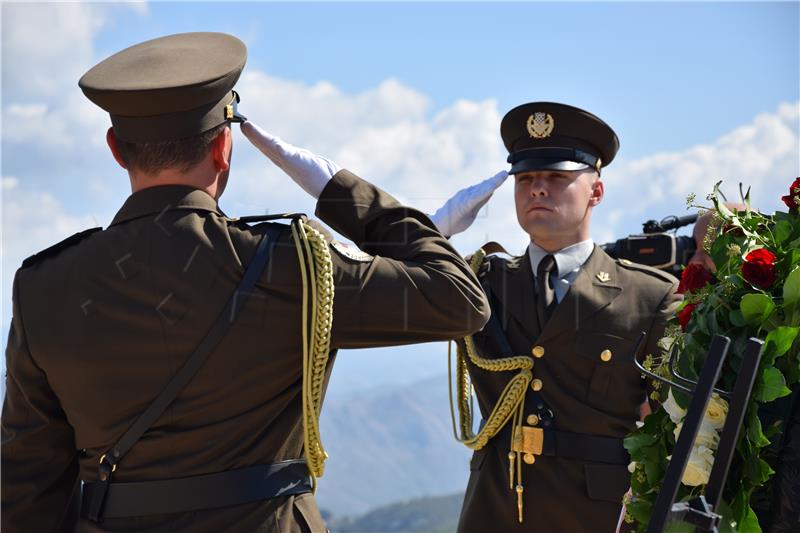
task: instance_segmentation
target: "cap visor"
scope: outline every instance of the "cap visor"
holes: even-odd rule
[[[533,171],[546,170],[575,171],[591,168],[587,164],[579,162],[536,158],[530,158],[519,161],[513,165],[509,171],[509,174],[514,174]]]

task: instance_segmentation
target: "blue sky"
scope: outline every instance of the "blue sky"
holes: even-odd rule
[[[180,3],[116,4],[2,4],[2,126],[2,329],[4,342],[10,318],[10,289],[13,273],[23,258],[85,227],[106,225],[129,192],[126,177],[114,164],[103,143],[108,117],[85,100],[76,85],[80,75],[103,57],[141,40],[184,31],[222,31],[238,35],[249,46],[248,64],[239,86],[243,113],[285,139],[328,156],[412,204],[432,213],[451,193],[507,167],[499,133],[499,120],[508,109],[531,100],[555,100],[585,108],[604,118],[619,134],[622,148],[617,160],[604,173],[607,197],[595,213],[593,236],[600,243],[638,231],[643,220],[685,213],[685,195],[695,191],[701,199],[719,178],[731,194],[740,180],[753,187],[754,201],[766,211],[780,208],[779,195],[800,170],[798,136],[800,113],[800,3],[765,3],[380,3]],[[220,204],[231,216],[281,210],[314,212],[311,200],[263,159],[237,131],[232,182]],[[411,380],[444,372],[443,344],[390,350],[370,350],[339,357],[334,380],[354,386]],[[490,238],[502,242],[515,253],[523,250],[527,240],[514,221],[510,184],[501,188],[470,230],[453,241],[465,255]]]
[[[151,3],[145,25],[121,18],[97,36],[98,55],[116,51],[120,43],[133,42],[167,33],[202,30],[231,32],[245,39],[250,49],[249,68],[308,83],[326,79],[343,91],[357,94],[393,77],[429,96],[434,109],[458,99],[495,99],[501,112],[531,99],[563,101],[598,112],[620,132],[625,157],[640,157],[658,150],[679,149],[713,139],[760,112],[775,108],[779,102],[798,100],[799,3],[654,3],[618,2],[514,3],[298,3],[235,3],[222,6],[212,3]]]

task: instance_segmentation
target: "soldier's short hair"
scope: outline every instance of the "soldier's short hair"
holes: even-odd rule
[[[156,174],[164,170],[173,168],[182,172],[186,172],[202,161],[209,152],[211,143],[222,132],[223,128],[230,127],[226,122],[198,135],[180,139],[150,142],[130,142],[116,139],[117,150],[120,157],[129,169],[135,169],[148,174]]]

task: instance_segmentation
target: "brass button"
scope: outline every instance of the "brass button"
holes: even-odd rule
[[[611,350],[607,349],[606,349],[601,352],[600,357],[602,361],[607,362],[611,360],[612,358],[612,354]]]
[[[531,388],[535,391],[539,391],[542,389],[543,385],[542,381],[539,379],[533,379],[531,382]]]
[[[523,455],[523,459],[525,463],[530,465],[535,463],[535,457],[533,454],[527,453]]]
[[[536,426],[539,422],[539,418],[536,414],[532,414],[527,416],[527,423],[532,426]]]
[[[535,357],[540,358],[544,355],[545,351],[544,347],[537,345],[532,348],[532,355]]]

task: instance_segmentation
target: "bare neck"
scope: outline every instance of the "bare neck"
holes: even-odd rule
[[[131,189],[134,193],[147,188],[168,185],[183,185],[192,187],[203,191],[213,198],[218,199],[222,191],[219,173],[213,171],[213,167],[206,166],[204,161],[188,170],[173,168],[166,169],[154,174],[142,172],[136,169],[129,170]]]

